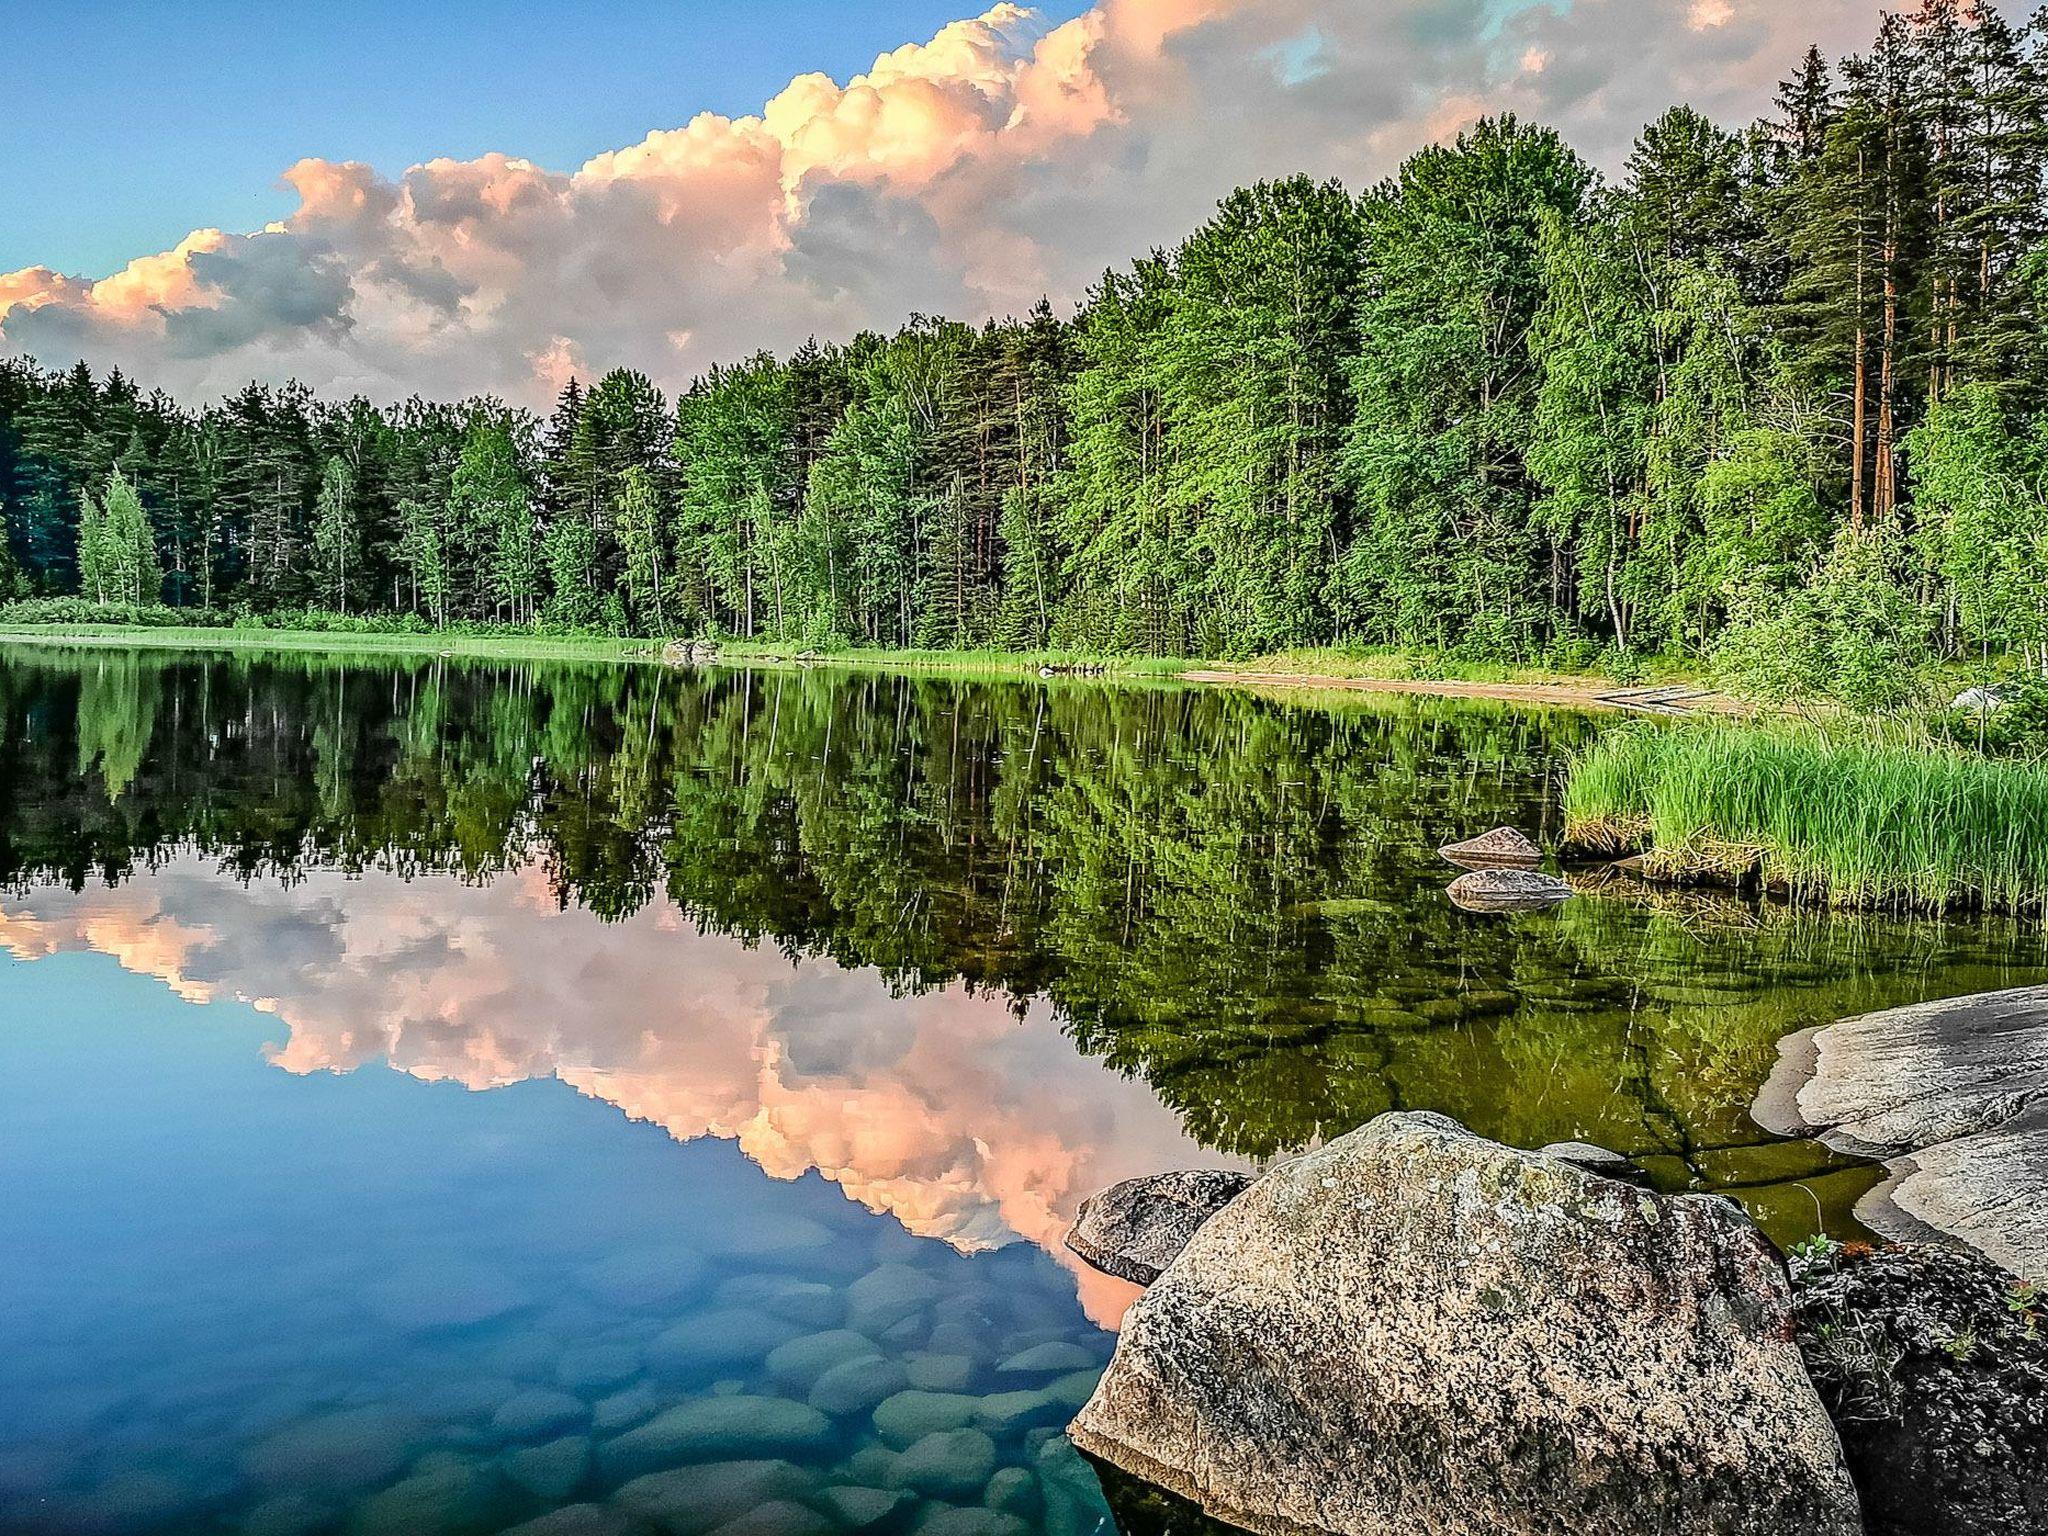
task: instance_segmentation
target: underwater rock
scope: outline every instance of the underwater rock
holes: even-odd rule
[[[535,1388],[519,1392],[499,1407],[491,1420],[491,1430],[503,1439],[525,1441],[548,1439],[580,1426],[589,1418],[590,1410],[578,1397],[559,1391]]]
[[[820,1375],[810,1388],[808,1400],[812,1406],[836,1418],[868,1413],[888,1398],[908,1387],[908,1376],[901,1363],[871,1354],[843,1362]]]
[[[645,1475],[626,1483],[612,1496],[616,1504],[658,1524],[665,1531],[683,1536],[710,1531],[765,1504],[804,1499],[814,1486],[811,1475],[784,1459],[762,1459],[712,1462]]]
[[[1480,1138],[1439,1115],[1396,1113],[1274,1169],[1206,1225],[1126,1316],[1113,1363],[1069,1432],[1082,1449],[1258,1533],[1352,1536],[1544,1536],[1567,1529],[1577,1536],[1855,1536],[1862,1528],[1838,1439],[1790,1335],[1790,1291],[1778,1255],[1731,1202],[1699,1196],[1663,1198]]]
[[[1440,848],[1440,855],[1450,863],[1469,870],[1532,867],[1542,863],[1542,850],[1517,828],[1501,827],[1477,837]]]
[[[798,1337],[778,1346],[767,1355],[765,1366],[769,1378],[779,1386],[797,1393],[807,1392],[816,1380],[834,1367],[854,1360],[875,1357],[878,1353],[875,1343],[863,1334],[847,1330],[832,1330]]]
[[[471,1327],[531,1306],[532,1295],[510,1276],[491,1266],[458,1260],[417,1263],[378,1280],[364,1291],[364,1303],[383,1322],[406,1332],[423,1333]]]
[[[1068,1248],[1093,1267],[1116,1278],[1149,1287],[1203,1225],[1253,1183],[1252,1175],[1220,1170],[1186,1170],[1139,1178],[1119,1183],[1085,1200],[1065,1241]]]
[[[1504,868],[1477,871],[1463,876],[1449,887],[1448,894],[1452,902],[1462,910],[1477,913],[1509,913],[1542,910],[1568,901],[1574,893],[1571,885],[1556,877],[1533,870]]]
[[[978,1500],[999,1461],[994,1440],[983,1431],[963,1428],[930,1434],[910,1444],[897,1459],[889,1474],[890,1485],[935,1498],[955,1501]]]
[[[816,1281],[775,1274],[751,1273],[733,1277],[719,1286],[714,1296],[721,1306],[748,1306],[768,1315],[813,1329],[838,1328],[845,1316],[845,1296],[842,1288]]]
[[[945,1504],[929,1505],[914,1527],[914,1536],[1031,1536],[1031,1528],[1025,1521],[1007,1512],[985,1507],[967,1507]]]
[[[381,1407],[367,1406],[325,1414],[286,1427],[254,1447],[244,1459],[244,1471],[260,1488],[315,1496],[363,1491],[388,1482],[404,1466],[419,1431],[415,1420]]]
[[[1836,1419],[1872,1536],[2036,1536],[2048,1526],[2048,1298],[1978,1255],[1921,1245],[1876,1252],[1820,1243],[1794,1253],[1793,1280],[1799,1342],[1824,1401]]]
[[[847,1289],[847,1328],[873,1338],[931,1305],[942,1294],[938,1282],[926,1271],[906,1265],[893,1263],[878,1267],[853,1282]]]
[[[556,1379],[564,1388],[581,1394],[606,1393],[621,1387],[640,1373],[640,1352],[628,1344],[594,1344],[572,1348],[564,1352],[557,1364]]]
[[[771,1266],[806,1267],[819,1264],[834,1268],[830,1256],[837,1245],[833,1233],[822,1224],[805,1216],[758,1212],[706,1230],[701,1239],[705,1253],[730,1261],[770,1262]]]
[[[972,1423],[980,1401],[968,1395],[908,1390],[893,1395],[878,1406],[873,1415],[873,1423],[878,1434],[886,1444],[899,1450],[933,1433],[963,1428]]]
[[[1893,1177],[1858,1204],[1857,1215],[1870,1229],[1907,1242],[1940,1233],[1966,1244],[2024,1279],[2048,1277],[2048,987],[2039,986],[1924,1003],[1865,1015],[1792,1036],[1780,1045],[1780,1064],[1752,1110],[1760,1124],[1781,1134],[1816,1134],[1829,1146],[1851,1155],[1888,1158]]]
[[[966,1355],[917,1352],[906,1357],[904,1361],[909,1385],[919,1390],[952,1393],[963,1391],[973,1378],[975,1361]]]
[[[1000,1362],[995,1369],[1001,1374],[1060,1376],[1076,1370],[1100,1366],[1100,1356],[1069,1340],[1058,1340],[1041,1343],[1012,1355]]]
[[[445,1453],[424,1460],[409,1476],[371,1497],[350,1520],[351,1536],[416,1536],[422,1532],[434,1532],[438,1536],[481,1536],[502,1526],[507,1509],[506,1491],[494,1469]]]
[[[1063,1423],[1074,1410],[1057,1396],[1043,1389],[1010,1391],[980,1398],[975,1420],[977,1425],[994,1433],[1005,1434],[1042,1424]]]
[[[670,1401],[670,1397],[643,1381],[599,1401],[593,1408],[592,1428],[600,1434],[613,1434],[642,1423]]]
[[[772,1350],[803,1332],[799,1326],[748,1308],[714,1308],[689,1315],[651,1340],[645,1352],[647,1369],[660,1376],[688,1384],[724,1370],[754,1367]]]
[[[580,1504],[553,1511],[501,1532],[499,1536],[647,1536],[649,1528],[645,1522],[628,1513],[607,1505]]]
[[[704,1263],[693,1251],[672,1247],[647,1250],[634,1250],[611,1254],[581,1269],[577,1282],[586,1293],[612,1306],[629,1310],[669,1310],[698,1293],[704,1277]]]
[[[711,1536],[834,1536],[835,1528],[829,1519],[807,1505],[786,1501],[773,1501],[755,1507],[716,1528]]]
[[[662,1412],[649,1422],[604,1444],[599,1451],[600,1464],[607,1476],[618,1479],[685,1464],[751,1456],[802,1457],[820,1452],[832,1440],[831,1420],[813,1408],[784,1399],[738,1394],[694,1399]]]
[[[538,1498],[555,1501],[567,1498],[582,1482],[591,1464],[591,1444],[585,1437],[572,1435],[541,1445],[522,1448],[505,1455],[503,1463],[507,1479]]]
[[[1042,1511],[1043,1503],[1037,1478],[1026,1468],[1012,1466],[1000,1468],[990,1479],[984,1491],[983,1502],[987,1507],[1009,1513],[1027,1521],[1035,1520]]]
[[[822,1489],[817,1500],[843,1529],[856,1532],[870,1529],[887,1521],[916,1501],[916,1496],[906,1491],[878,1489],[851,1485],[841,1485]]]

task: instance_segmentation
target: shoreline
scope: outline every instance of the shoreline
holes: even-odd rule
[[[775,668],[835,667],[842,670],[1030,679],[1181,683],[1270,694],[1354,693],[1401,695],[1599,712],[1667,715],[1744,713],[1742,701],[1701,690],[1681,680],[1657,687],[1630,686],[1564,674],[1496,680],[1381,675],[1349,670],[1278,670],[1253,664],[1241,667],[1209,661],[1150,658],[1078,658],[1049,653],[954,653],[886,650],[815,652],[726,644],[701,663],[664,656],[668,642],[650,639],[163,626],[0,625],[0,645],[116,649],[267,651],[492,660],[570,661]]]

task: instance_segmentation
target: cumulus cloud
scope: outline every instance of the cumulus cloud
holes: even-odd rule
[[[619,923],[561,910],[539,870],[478,887],[452,879],[315,873],[288,886],[243,884],[208,860],[187,855],[117,889],[38,888],[0,902],[0,948],[25,961],[76,949],[103,953],[194,1003],[239,1000],[278,1017],[286,1030],[269,1057],[290,1073],[347,1072],[378,1063],[428,1081],[454,1081],[477,1091],[550,1076],[682,1139],[730,1139],[772,1176],[792,1180],[814,1170],[913,1231],[973,1251],[1024,1237],[1075,1269],[1089,1314],[1112,1325],[1136,1291],[1078,1265],[1061,1242],[1083,1198],[1104,1185],[1162,1168],[1228,1163],[1199,1148],[1148,1086],[1078,1055],[1043,1002],[1017,1017],[1003,1000],[958,988],[898,999],[879,975],[818,960],[792,965],[775,952],[695,930],[674,908],[657,904]]]
[[[97,281],[36,266],[0,276],[0,348],[48,363],[118,364],[193,398],[219,394],[254,376],[391,397],[491,391],[539,405],[573,372],[633,365],[672,389],[712,362],[938,310],[967,318],[1022,311],[1043,295],[1072,301],[1103,268],[1186,233],[1233,184],[1302,170],[1364,186],[1390,172],[1406,154],[1495,110],[1552,121],[1604,166],[1615,166],[1643,122],[1678,100],[1733,122],[1757,115],[1810,42],[1837,54],[1868,45],[1881,0],[1502,0],[1111,0],[1058,27],[1007,1],[888,54],[850,81],[801,75],[752,116],[702,114],[564,172],[498,154],[420,164],[392,179],[363,164],[304,159],[284,174],[300,205],[288,219],[244,236],[208,229]]]

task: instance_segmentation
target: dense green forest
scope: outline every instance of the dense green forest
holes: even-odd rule
[[[1680,106],[1648,127],[1611,185],[1552,131],[1500,117],[1418,155],[1364,196],[1299,177],[1237,191],[1184,244],[1106,274],[1078,310],[974,327],[938,319],[715,368],[674,401],[631,371],[568,387],[545,420],[488,399],[380,407],[257,385],[195,413],[120,376],[0,365],[0,478],[14,595],[75,595],[108,611],[157,602],[210,613],[305,611],[839,645],[1038,648],[1236,657],[1324,644],[1429,646],[1476,657],[1576,663],[1646,654],[1724,655],[1788,686],[1838,676],[1843,696],[1882,691],[1892,656],[1998,656],[2048,666],[2048,14],[2018,27],[1978,0],[1925,0],[1915,15],[1886,18],[1869,54],[1833,64],[1813,51],[1785,82],[1772,120],[1731,131]]]

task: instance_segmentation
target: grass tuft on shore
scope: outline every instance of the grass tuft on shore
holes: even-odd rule
[[[1568,839],[1583,848],[1612,853],[1642,851],[1649,875],[1711,883],[1754,879],[1799,899],[1841,906],[2039,911],[2048,905],[2048,768],[1988,759],[1936,743],[1832,733],[1813,727],[1699,722],[1676,727],[1632,726],[1603,734],[1571,763],[1565,794]]]

